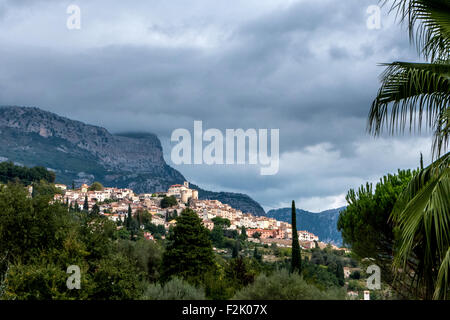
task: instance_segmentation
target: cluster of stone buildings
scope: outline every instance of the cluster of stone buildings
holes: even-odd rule
[[[190,189],[188,181],[183,184],[172,185],[166,193],[141,194],[137,195],[130,189],[110,188],[106,187],[97,191],[90,191],[88,186],[84,184],[79,188],[74,190],[69,189],[64,185],[59,184],[54,185],[62,190],[62,194],[55,195],[55,200],[82,207],[86,201],[91,210],[95,204],[99,207],[100,213],[115,221],[120,219],[124,221],[129,209],[135,214],[140,210],[149,212],[152,216],[152,224],[163,225],[168,228],[177,222],[171,218],[175,213],[178,214],[188,206],[196,212],[202,220],[206,228],[212,230],[214,226],[213,218],[217,217],[228,219],[230,223],[229,229],[236,230],[239,234],[244,227],[248,236],[251,241],[266,243],[276,243],[282,246],[290,246],[290,239],[292,239],[292,228],[291,224],[271,218],[262,216],[255,216],[249,213],[245,213],[217,200],[198,200],[198,190]],[[299,241],[304,248],[313,247],[314,242],[319,242],[319,237],[307,231],[298,231]],[[168,208],[161,208],[161,201],[165,196],[177,198],[177,204]]]

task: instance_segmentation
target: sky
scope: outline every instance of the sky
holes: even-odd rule
[[[104,127],[112,133],[129,132],[151,132],[157,134],[162,143],[166,162],[182,173],[188,180],[208,190],[246,193],[260,203],[266,210],[289,206],[293,199],[299,208],[316,212],[345,205],[345,196],[349,189],[358,187],[366,181],[376,183],[384,174],[418,166],[421,151],[427,164],[430,160],[431,134],[372,137],[366,131],[368,112],[379,87],[379,76],[384,69],[377,64],[395,61],[420,61],[415,48],[410,44],[406,27],[398,23],[387,5],[381,8],[380,28],[369,28],[367,23],[374,16],[367,8],[379,4],[377,0],[148,0],[123,1],[97,0],[0,0],[0,105],[34,106],[77,120]],[[202,120],[204,129],[215,128],[224,133],[226,129],[279,129],[280,161],[278,174],[262,176],[258,165],[242,165],[172,164],[171,151],[175,144],[169,140],[174,129],[183,128],[193,132],[194,120]],[[69,29],[66,21],[73,15],[66,9],[73,4],[80,8],[80,29]]]

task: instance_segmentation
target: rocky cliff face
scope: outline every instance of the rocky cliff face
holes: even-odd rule
[[[337,229],[337,222],[341,211],[345,209],[344,207],[328,210],[322,212],[316,213],[311,212],[299,209],[296,209],[297,230],[306,230],[313,233],[318,236],[320,241],[330,243],[341,246],[343,242],[341,234]],[[291,223],[292,208],[281,208],[268,211],[266,216]]]
[[[132,137],[112,135],[106,129],[99,127],[85,124],[81,122],[68,119],[49,112],[45,112],[37,108],[9,107],[11,108],[1,108],[0,115],[0,127],[15,129],[21,132],[31,134],[36,134],[44,138],[58,138],[66,141],[75,147],[85,151],[98,159],[99,163],[109,170],[119,170],[141,172],[148,172],[149,167],[165,165],[161,145],[159,140],[154,134],[149,134]],[[70,152],[61,146],[61,151]]]
[[[148,133],[140,134],[135,133],[127,134],[113,135],[103,128],[68,119],[37,108],[21,107],[0,107],[0,161],[10,160],[28,166],[42,165],[56,172],[58,181],[70,185],[73,181],[77,184],[99,181],[108,186],[128,187],[140,193],[145,192],[165,191],[171,184],[182,183],[185,179],[182,174],[165,163],[160,142],[156,135]],[[231,193],[216,193],[199,189],[199,198],[214,198],[229,204],[238,209],[258,215],[265,214],[260,205],[246,195]]]

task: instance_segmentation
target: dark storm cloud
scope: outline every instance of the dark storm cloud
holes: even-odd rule
[[[408,166],[416,162],[404,160],[410,153],[396,153],[392,159],[380,159],[379,148],[401,148],[412,141],[402,139],[379,142],[367,137],[365,130],[367,113],[378,86],[378,76],[382,69],[375,64],[388,61],[414,59],[414,50],[409,47],[407,34],[384,17],[382,30],[367,30],[366,25],[366,8],[374,2],[367,0],[323,1],[301,1],[281,6],[281,2],[243,2],[234,9],[225,1],[215,1],[216,9],[211,10],[212,3],[198,0],[189,5],[181,2],[138,2],[132,7],[124,2],[79,1],[85,16],[81,31],[71,32],[59,24],[65,16],[64,6],[41,2],[47,13],[39,16],[39,6],[34,5],[32,21],[25,25],[0,25],[0,40],[5,44],[0,47],[0,104],[38,106],[65,116],[106,127],[113,132],[136,130],[155,132],[162,140],[167,159],[170,163],[170,133],[178,127],[192,130],[193,120],[203,120],[204,128],[279,128],[282,159],[279,175],[271,177],[261,177],[257,167],[236,167],[180,166],[176,167],[194,182],[215,189],[246,192],[268,207],[287,204],[290,199],[303,199],[306,206],[330,205],[349,188],[395,168],[397,163]],[[0,7],[11,8],[8,14],[8,24],[26,8],[25,2],[2,1]],[[421,139],[410,148],[411,153],[427,148]],[[372,164],[366,165],[371,156],[377,160]],[[260,7],[267,8],[260,13],[254,13]],[[145,15],[157,10],[153,18]]]

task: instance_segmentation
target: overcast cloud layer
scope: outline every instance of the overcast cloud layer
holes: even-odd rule
[[[36,106],[68,117],[104,127],[114,133],[126,131],[144,131],[156,133],[162,141],[166,160],[170,165],[170,135],[175,128],[193,129],[193,120],[203,120],[204,129],[217,128],[225,132],[225,128],[280,128],[280,172],[274,176],[259,176],[259,166],[237,166],[173,165],[191,181],[211,190],[246,192],[267,209],[285,206],[294,198],[300,208],[316,211],[345,205],[345,195],[348,190],[368,181],[376,182],[384,174],[398,169],[417,167],[420,151],[429,162],[430,138],[426,134],[421,137],[384,137],[377,139],[368,136],[365,130],[368,111],[379,86],[378,77],[382,70],[377,64],[382,62],[418,60],[415,50],[409,45],[407,33],[383,7],[381,19],[382,27],[378,30],[369,30],[366,25],[368,6],[377,4],[377,0],[189,0],[116,1],[96,0],[63,1],[57,0],[0,0],[0,105]],[[67,6],[73,3],[81,7],[81,30],[66,29]]]

